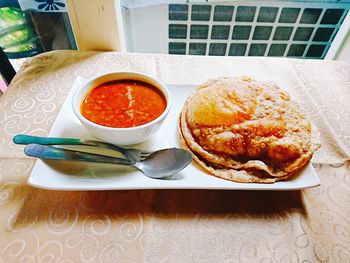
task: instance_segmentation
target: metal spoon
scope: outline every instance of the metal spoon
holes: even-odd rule
[[[101,155],[77,151],[57,148],[44,145],[34,144],[25,145],[24,151],[26,155],[43,159],[65,160],[69,160],[90,162],[105,163],[125,165],[129,165],[135,167],[148,177],[156,179],[161,179],[166,178],[184,169],[192,160],[192,155],[188,152],[186,150],[175,148],[166,149],[157,151],[149,155],[144,161],[134,162],[125,159]]]

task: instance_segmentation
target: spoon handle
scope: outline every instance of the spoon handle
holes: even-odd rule
[[[24,150],[25,154],[29,156],[34,157],[45,159],[62,160],[69,160],[89,162],[106,163],[125,165],[135,165],[131,161],[124,159],[89,153],[71,150],[57,148],[44,145],[34,144],[30,144],[25,146]]]
[[[90,146],[107,148],[115,150],[123,154],[124,154],[127,149],[125,149],[119,146],[109,143],[91,140],[86,140],[74,138],[64,138],[46,137],[34,136],[22,134],[17,135],[13,137],[13,142],[17,144],[23,144],[25,145],[35,143],[33,144],[50,145],[79,145]]]
[[[34,136],[22,134],[17,135],[13,137],[13,142],[17,144],[23,144],[25,145],[35,143],[35,144],[50,145],[82,145],[82,143],[80,139],[70,138],[62,138],[46,137]]]

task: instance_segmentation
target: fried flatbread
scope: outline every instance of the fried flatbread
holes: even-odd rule
[[[297,104],[291,100],[289,94],[272,83],[259,82],[247,77],[236,78],[224,77],[207,81],[198,87],[187,99],[180,114],[179,127],[180,136],[183,146],[192,152],[195,161],[212,175],[237,182],[272,183],[281,180],[286,180],[303,167],[311,158],[313,154],[320,146],[317,131],[306,118]]]

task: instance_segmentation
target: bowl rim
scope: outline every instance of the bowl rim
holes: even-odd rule
[[[94,127],[100,129],[107,131],[128,131],[137,130],[145,128],[152,126],[166,117],[170,110],[172,105],[172,98],[169,90],[165,84],[161,81],[147,74],[135,71],[117,71],[100,75],[96,77],[89,79],[78,87],[74,91],[71,103],[72,105],[73,111],[80,121],[84,122],[89,125]],[[118,74],[129,74],[146,78],[146,80],[139,80],[148,83],[155,87],[162,93],[166,100],[166,107],[162,114],[155,119],[151,121],[141,125],[133,127],[114,127],[104,126],[93,122],[89,120],[82,115],[80,111],[80,105],[82,98],[78,98],[79,92],[86,87],[87,91],[82,95],[86,96],[86,94],[96,87],[92,87],[92,83],[100,78],[105,77],[111,75],[115,75]],[[153,84],[147,81],[147,79],[155,83],[161,87],[161,89]],[[131,77],[124,79],[133,79]],[[121,81],[124,78],[120,78]]]

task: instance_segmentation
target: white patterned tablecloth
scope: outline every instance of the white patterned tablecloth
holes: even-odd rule
[[[350,62],[303,60],[278,58],[171,56],[167,55],[103,52],[54,51],[26,60],[5,94],[0,99],[0,262],[194,262],[350,262]],[[292,96],[299,102],[305,112],[321,132],[322,147],[314,156],[312,161],[321,180],[321,187],[300,191],[276,192],[181,190],[67,192],[41,190],[28,186],[26,182],[35,161],[23,155],[23,147],[12,143],[12,137],[19,133],[47,136],[76,76],[90,78],[105,73],[123,70],[140,71],[156,77],[167,83],[186,84],[198,84],[209,78],[227,75],[249,75],[262,80],[271,80],[282,86],[288,86]]]

